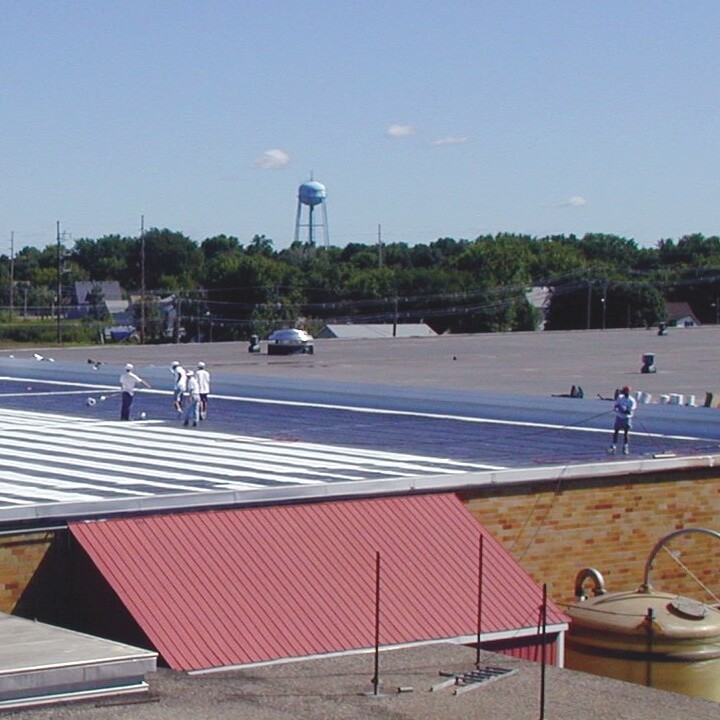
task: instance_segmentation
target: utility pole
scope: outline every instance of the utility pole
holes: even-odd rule
[[[145,335],[146,329],[146,297],[145,274],[145,242],[144,219],[144,215],[141,215],[141,227],[140,231],[141,249],[141,315],[140,338],[141,344],[144,344],[146,339]]]
[[[9,300],[9,322],[13,323],[14,301],[14,232],[11,232],[10,243],[10,277]]]
[[[586,327],[589,331],[591,324],[591,308],[592,292],[592,288],[590,280],[588,278],[587,283],[587,308]]]
[[[378,224],[377,234],[378,242],[378,267],[381,268],[383,267],[383,254],[382,235],[381,226],[382,225]]]
[[[180,343],[181,325],[182,299],[179,291],[177,291],[175,300],[176,304],[175,332],[175,342],[176,344]]]
[[[61,310],[62,286],[62,264],[61,243],[60,222],[57,220],[56,227],[57,253],[57,288],[56,311],[57,344],[60,345],[62,342],[60,314]]]

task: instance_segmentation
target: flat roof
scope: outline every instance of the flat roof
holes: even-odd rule
[[[32,358],[35,352],[62,361],[84,363],[93,358],[119,367],[130,361],[138,367],[165,366],[176,358],[190,367],[204,359],[210,369],[239,375],[380,384],[407,387],[500,392],[513,395],[547,396],[569,392],[572,385],[582,386],[588,399],[607,394],[626,384],[653,395],[656,401],[661,394],[680,393],[703,400],[707,391],[720,393],[720,378],[717,372],[720,326],[706,325],[693,328],[670,328],[666,336],[658,336],[655,328],[443,335],[422,338],[316,339],[313,356],[268,357],[264,340],[262,353],[249,353],[247,342],[152,345],[111,344],[98,346],[0,350],[0,357]],[[642,354],[655,353],[657,373],[641,374]]]
[[[4,642],[0,645],[0,710],[84,699],[91,699],[148,691],[145,674],[156,672],[156,652],[34,621],[0,613],[0,632]]]
[[[538,389],[536,367],[543,365],[549,378],[558,378],[597,341],[597,334],[542,333],[357,341],[325,341],[315,356],[279,357],[251,354],[243,343],[43,349],[0,353],[0,464],[0,522],[37,523],[121,513],[265,503],[423,491],[444,491],[483,485],[583,477],[711,467],[719,461],[720,413],[714,408],[648,404],[639,407],[630,457],[607,458],[613,406],[586,391],[582,400],[555,392],[542,397],[520,392]],[[172,408],[170,363],[178,357],[190,368],[202,358],[212,372],[211,412],[198,429],[184,428]],[[117,379],[128,358],[154,388],[139,392],[134,405],[135,422],[120,423]],[[493,381],[493,364],[478,366],[478,358],[495,356],[509,366],[520,354],[525,361],[512,369],[519,380],[510,393]],[[618,361],[619,346],[640,347],[638,337],[668,340],[644,331],[619,331],[607,334],[609,365]],[[698,351],[719,334],[687,329],[686,354],[697,364],[690,338],[696,338]],[[670,388],[675,369],[666,378],[659,373],[648,380]],[[605,374],[605,383],[620,386],[626,377]],[[672,364],[682,362],[676,340]],[[495,387],[494,392],[473,389],[474,384]],[[575,351],[544,354],[573,346]]]

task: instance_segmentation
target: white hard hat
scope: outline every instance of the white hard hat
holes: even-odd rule
[[[201,361],[197,365],[199,369],[205,368],[205,362]]]
[[[125,367],[125,369],[129,371],[134,369],[134,365],[130,363],[127,363]]]
[[[188,371],[187,372],[187,376],[193,376],[194,374],[195,373],[191,370],[190,370]]]
[[[171,363],[171,367],[174,368],[180,365],[179,361],[176,360]]]

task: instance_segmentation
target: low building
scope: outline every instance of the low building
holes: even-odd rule
[[[74,283],[70,309],[67,316],[71,318],[95,317],[100,319],[109,314],[116,325],[127,324],[132,320],[129,314],[129,302],[124,296],[122,289],[117,281],[79,281]]]
[[[376,324],[328,324],[314,336],[318,338],[369,339],[395,337],[425,337],[437,335],[426,323],[418,323],[386,324],[378,323]]]
[[[668,323],[676,327],[695,327],[701,324],[693,312],[691,306],[686,302],[668,302],[666,305],[666,314]]]

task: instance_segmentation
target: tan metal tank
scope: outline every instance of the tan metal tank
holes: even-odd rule
[[[565,666],[569,668],[720,702],[720,610],[707,604],[671,593],[653,590],[649,578],[652,560],[665,542],[683,532],[707,532],[720,538],[720,534],[702,529],[689,529],[668,535],[656,545],[646,565],[645,581],[636,591],[606,593],[602,574],[589,567],[578,574],[575,585],[576,601],[566,609],[572,620],[566,642]],[[588,579],[594,580],[593,597],[586,596],[583,586]]]

